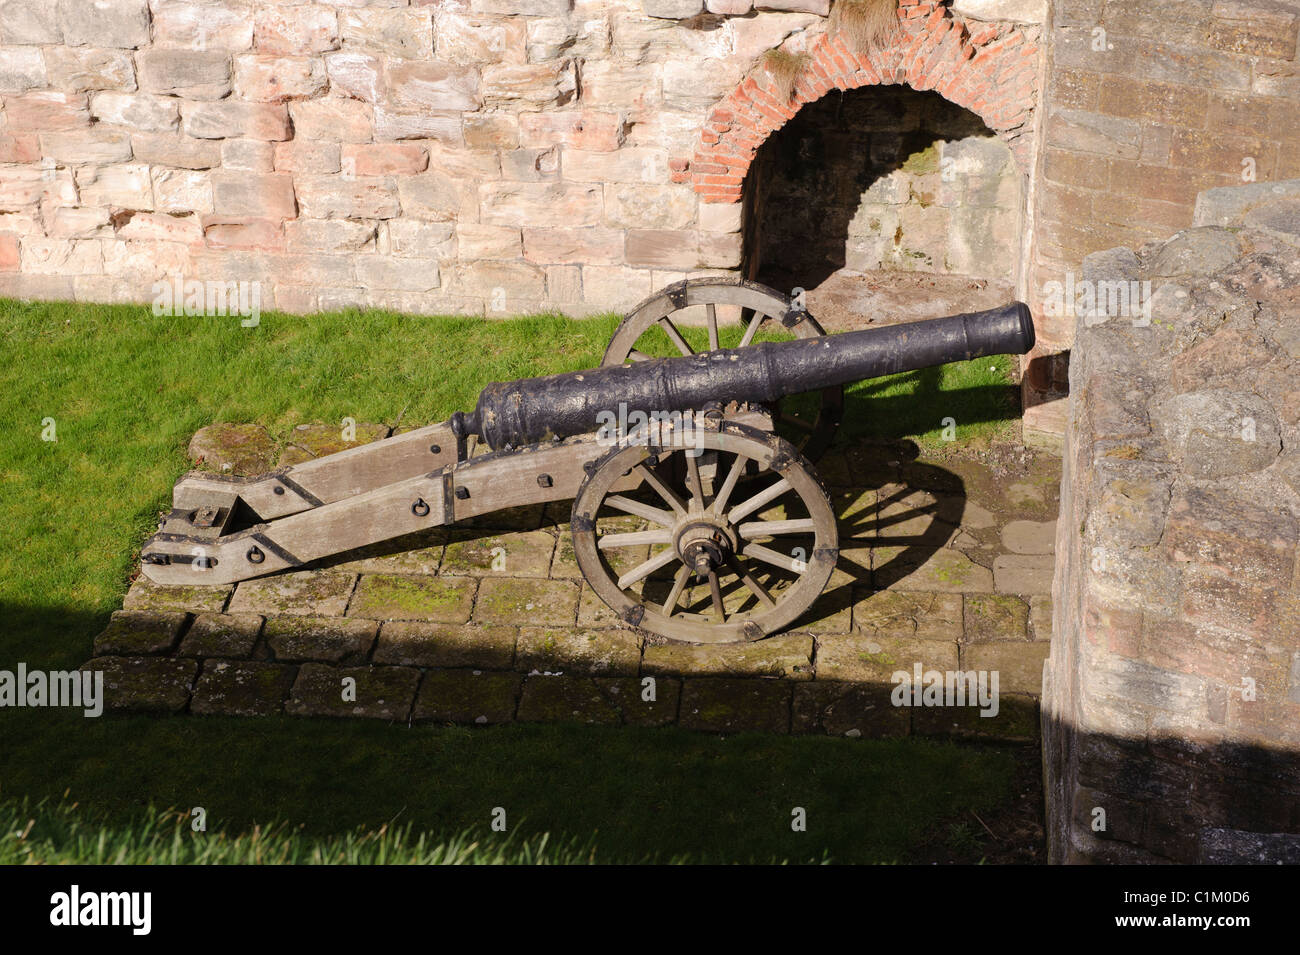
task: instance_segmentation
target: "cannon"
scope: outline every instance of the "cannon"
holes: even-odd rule
[[[812,462],[828,446],[843,414],[843,386],[861,380],[992,354],[1029,352],[1035,341],[1029,309],[1020,302],[980,312],[828,336],[799,303],[753,282],[712,278],[681,281],[646,300],[623,319],[597,369],[486,385],[472,411],[455,413],[448,421],[251,478],[190,471],[174,487],[172,508],[142,550],[142,572],[159,584],[229,583],[322,563],[338,555],[508,508],[572,499],[571,538],[579,569],[595,593],[627,624],[671,639],[697,643],[753,642],[798,621],[828,583],[838,558],[837,520]],[[707,348],[696,353],[681,330],[690,314],[707,327]],[[815,397],[792,412],[783,402],[801,394]]]

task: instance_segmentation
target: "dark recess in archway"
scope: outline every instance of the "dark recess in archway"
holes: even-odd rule
[[[1009,150],[976,115],[934,93],[891,84],[834,92],[805,107],[761,146],[744,184],[744,275],[778,288],[816,288],[842,268],[860,271],[879,269],[972,275],[1010,284],[1015,275],[1015,235],[1019,226],[1019,175]]]

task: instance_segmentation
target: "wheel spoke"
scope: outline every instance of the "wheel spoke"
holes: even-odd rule
[[[631,570],[618,579],[617,586],[621,589],[625,589],[635,584],[657,570],[667,565],[677,558],[675,550],[669,547]]]
[[[743,555],[754,558],[797,574],[803,573],[798,567],[798,563],[803,563],[806,570],[806,562],[798,562],[793,558],[760,545],[751,543],[744,548]]]
[[[705,509],[704,493],[697,458],[688,450],[685,455],[687,463],[687,484],[692,498],[691,503],[691,511],[696,512],[701,512]]]
[[[673,514],[669,511],[636,501],[621,495],[611,495],[605,499],[605,504],[629,514],[648,520],[666,527],[671,527],[675,521]]]
[[[749,459],[742,454],[738,454],[723,484],[717,493],[713,502],[710,507],[711,511],[716,514],[725,511],[726,505],[733,490]]]
[[[815,521],[811,518],[765,521],[755,521],[739,525],[736,529],[739,536],[743,539],[751,539],[762,537],[815,532]]]
[[[748,347],[752,341],[759,327],[766,316],[760,312],[756,312],[754,316],[747,327],[738,347]]]
[[[659,320],[660,325],[673,343],[679,350],[683,356],[689,356],[695,354],[693,350],[683,337],[673,322],[666,316]]]
[[[598,548],[604,550],[608,549],[661,544],[671,543],[671,532],[665,528],[645,531],[605,534],[600,537],[597,542]]]
[[[691,574],[691,569],[684,564],[679,569],[675,577],[673,585],[662,606],[662,612],[667,616],[671,616],[676,608],[686,584]]]
[[[736,506],[727,516],[728,522],[734,525],[739,523],[743,518],[763,507],[790,489],[791,485],[787,479],[782,478],[770,487]]]
[[[708,329],[708,333],[709,351],[719,350],[719,339],[716,306],[714,303],[708,303],[706,307],[706,317]]]
[[[628,359],[632,361],[639,362],[650,360],[651,356],[634,348],[629,351]]]
[[[744,570],[734,556],[728,556],[728,564],[731,569],[742,582],[759,600],[765,607],[775,607],[775,602],[768,592],[751,574]]]
[[[716,571],[710,570],[708,574],[708,579],[713,607],[718,617],[720,622],[725,622],[726,616],[723,603],[718,575]]]
[[[676,493],[663,482],[653,469],[643,463],[637,465],[635,469],[652,488],[680,515],[685,515],[687,511],[687,506]]]

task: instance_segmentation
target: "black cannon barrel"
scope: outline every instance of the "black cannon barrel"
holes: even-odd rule
[[[618,415],[621,403],[628,412],[665,413],[699,410],[714,401],[770,402],[791,395],[945,363],[995,354],[1024,354],[1032,348],[1036,337],[1027,305],[1017,302],[993,309],[873,329],[781,342],[769,342],[689,356],[657,359],[578,372],[489,384],[481,393],[474,412],[453,418],[456,427],[480,436],[494,450],[596,431],[601,413]]]

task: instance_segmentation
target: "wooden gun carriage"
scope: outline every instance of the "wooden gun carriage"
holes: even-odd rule
[[[810,463],[828,447],[842,416],[844,384],[993,353],[1027,353],[1035,339],[1027,306],[1016,303],[987,311],[827,336],[809,313],[776,291],[744,280],[700,279],[676,283],[642,303],[618,326],[599,369],[487,385],[472,413],[249,479],[190,471],[175,485],[172,509],[142,550],[144,575],[159,584],[229,583],[301,567],[353,550],[506,508],[572,499],[571,531],[578,567],[595,592],[628,624],[682,642],[715,643],[756,640],[790,626],[812,605],[831,577],[839,554],[836,521],[827,492]],[[681,321],[689,311],[707,326],[707,350],[696,353],[683,335]],[[681,355],[655,358],[641,349],[652,336],[665,337]],[[728,312],[743,331],[735,348],[720,347]],[[797,414],[782,410],[782,398],[814,395],[813,408]]]

